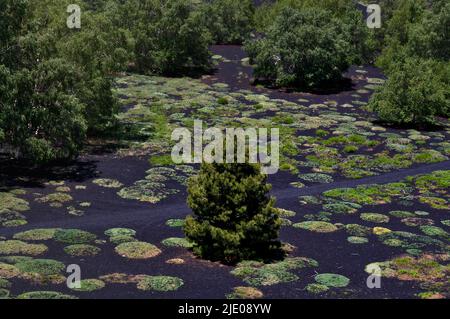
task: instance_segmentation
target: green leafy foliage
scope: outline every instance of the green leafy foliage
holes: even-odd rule
[[[123,69],[128,58],[124,55],[130,47],[122,30],[117,30],[105,14],[99,12],[83,11],[84,27],[76,31],[67,28],[66,24],[60,22],[66,20],[66,9],[70,1],[39,0],[35,1],[2,1],[0,19],[9,25],[0,31],[0,50],[2,57],[0,61],[0,94],[2,98],[0,105],[2,112],[0,116],[0,137],[9,147],[13,155],[39,163],[62,159],[71,159],[79,153],[87,134],[104,130],[113,123],[113,117],[117,110],[117,104],[112,92],[112,72]]]
[[[448,24],[450,17],[450,5],[441,1],[433,1],[433,6],[426,5],[426,1],[402,0],[397,2],[390,14],[390,18],[385,20],[387,22],[383,32],[385,37],[383,45],[382,53],[377,60],[377,64],[387,71],[404,55],[412,57],[417,57],[448,62],[449,58],[449,54],[447,49],[450,40],[448,31],[445,29]]]
[[[442,65],[432,60],[425,60],[413,58],[406,58],[405,60],[396,64],[391,67],[389,77],[384,86],[371,97],[368,107],[372,110],[378,113],[381,119],[388,122],[407,124],[414,124],[435,123],[435,115],[447,113],[450,108],[449,101],[450,84],[444,78],[442,70]]]
[[[357,20],[356,16],[348,20],[335,18],[329,11],[318,8],[308,8],[298,11],[290,7],[286,7],[280,13],[272,26],[268,29],[266,37],[247,43],[246,49],[256,66],[255,73],[256,77],[265,79],[279,86],[298,86],[310,88],[318,86],[341,79],[341,75],[358,56],[357,49],[351,45],[360,39],[351,39],[352,27],[350,22],[353,18]]]
[[[32,159],[37,162],[46,162],[54,159],[69,158],[75,155],[81,148],[87,128],[83,113],[83,106],[80,102],[71,92],[75,91],[77,77],[75,69],[69,64],[60,59],[52,59],[41,64],[32,70],[24,69],[15,73],[4,67],[0,66],[0,94],[3,98],[0,102],[1,110],[0,121],[5,139],[10,145],[16,148],[23,157]]]
[[[202,22],[202,15],[193,2],[180,0],[171,1],[163,0],[148,0],[142,1],[134,0],[123,3],[117,6],[116,14],[118,24],[130,30],[136,43],[134,52],[136,69],[142,73],[171,74],[183,74],[194,71],[199,72],[209,68],[210,59],[209,45],[211,41],[210,34]]]
[[[2,97],[0,104],[0,141],[7,145],[12,155],[28,159],[37,163],[45,163],[53,160],[72,159],[79,153],[87,136],[104,134],[115,127],[118,108],[117,98],[113,93],[113,78],[118,73],[132,68],[144,73],[184,74],[190,72],[202,72],[210,67],[210,34],[202,20],[202,5],[189,1],[148,0],[144,1],[105,1],[94,5],[88,0],[78,2],[83,12],[82,29],[69,29],[64,22],[67,18],[66,7],[72,3],[68,0],[8,1],[1,2],[0,59],[0,93]],[[244,23],[237,21],[237,28]]]
[[[377,60],[377,65],[383,68],[385,72],[390,78],[388,82],[372,100],[369,107],[379,113],[381,119],[389,122],[413,124],[434,123],[434,115],[449,116],[449,104],[450,68],[448,47],[450,40],[448,29],[450,18],[450,4],[443,1],[434,1],[430,4],[428,1],[402,0],[397,2],[393,1],[389,6],[389,19],[387,19],[385,30],[381,32],[384,39],[381,43],[382,51]]]
[[[319,274],[315,276],[315,280],[320,284],[324,285],[328,287],[345,287],[349,284],[350,280],[346,277],[338,274],[325,273],[323,274]]]
[[[253,1],[249,0],[214,0],[204,6],[202,14],[204,23],[213,37],[214,42],[218,44],[240,44],[249,37],[253,27],[254,22],[253,20],[254,10]]]

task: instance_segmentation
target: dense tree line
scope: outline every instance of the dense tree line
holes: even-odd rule
[[[449,117],[449,36],[450,4],[444,0],[377,0],[382,7],[383,25],[380,30],[369,30],[354,0],[281,0],[269,3],[255,9],[251,0],[210,0],[206,1],[164,0],[87,0],[79,1],[82,8],[82,29],[69,29],[66,25],[68,0],[2,0],[0,6],[0,143],[15,156],[43,162],[74,157],[80,150],[86,137],[107,131],[114,127],[118,105],[112,90],[114,77],[124,71],[175,76],[206,72],[211,68],[209,48],[211,44],[244,44],[255,67],[255,75],[279,86],[292,86],[312,88],[336,82],[350,65],[375,61],[382,68],[389,79],[370,101],[369,108],[378,113],[383,121],[403,123],[434,123],[436,115]],[[413,101],[412,95],[421,99]],[[400,94],[409,98],[399,99]]]
[[[381,120],[392,123],[405,124],[432,124],[436,122],[436,116],[448,117],[450,108],[450,64],[449,60],[450,52],[450,2],[443,0],[386,0],[370,1],[380,4],[382,11],[382,28],[368,30],[361,13],[357,11],[355,1],[347,0],[332,1],[294,0],[281,0],[274,2],[269,2],[257,9],[254,17],[256,28],[262,33],[261,37],[246,42],[246,48],[255,66],[255,76],[278,86],[291,86],[305,88],[314,88],[336,82],[350,64],[373,63],[382,68],[388,80],[371,99],[368,107],[379,115]]]
[[[250,37],[251,33],[254,31],[255,23],[254,17],[255,11],[252,0],[243,0],[239,1],[233,0],[212,0],[207,3],[209,4],[202,7],[202,11],[203,23],[208,29],[212,35],[214,42],[218,44],[241,44]]]
[[[123,69],[129,59],[127,52],[129,47],[126,30],[117,29],[111,22],[105,13],[86,12],[83,16],[83,28],[77,30],[66,27],[67,15],[66,8],[72,2],[47,0],[31,1],[24,0],[18,1],[4,0],[0,11],[1,21],[7,21],[9,30],[2,32],[0,80],[1,109],[0,122],[2,141],[19,157],[23,157],[41,163],[57,159],[73,158],[80,150],[87,134],[93,134],[106,129],[112,125],[117,108],[117,103],[112,93],[113,73]]]
[[[87,136],[104,132],[114,126],[118,105],[112,91],[114,77],[119,72],[130,71],[148,74],[181,75],[203,72],[211,68],[209,46],[214,43],[241,43],[248,35],[252,26],[253,8],[250,1],[227,0],[227,6],[221,1],[204,2],[177,0],[129,0],[78,1],[82,10],[82,29],[69,29],[66,25],[68,14],[66,10],[71,0],[5,0],[0,2],[0,117],[0,143],[15,156],[42,163],[54,160],[71,158],[78,154]]]

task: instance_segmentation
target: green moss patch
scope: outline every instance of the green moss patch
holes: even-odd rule
[[[118,235],[116,236],[111,236],[109,239],[110,242],[117,245],[120,244],[130,242],[135,242],[139,240],[134,237],[125,235]]]
[[[30,209],[29,204],[26,200],[18,198],[15,194],[10,193],[6,192],[0,192],[0,213],[3,211],[9,211],[22,212],[27,211]]]
[[[333,213],[340,214],[352,214],[356,212],[360,207],[361,209],[361,205],[353,203],[344,202],[341,202],[337,203],[332,203],[323,205],[323,209],[326,211]]]
[[[47,246],[40,244],[31,244],[18,240],[9,240],[5,241],[0,241],[0,255],[26,255],[35,256],[40,255],[44,253],[48,250]]]
[[[355,203],[362,205],[369,205],[390,203],[393,197],[408,194],[412,191],[411,187],[405,183],[393,183],[389,184],[379,185],[374,184],[370,185],[361,185],[354,188],[342,188],[330,190],[323,193],[326,197],[329,197]]]
[[[435,226],[420,226],[420,230],[425,234],[429,236],[438,237],[445,239],[450,239],[450,234],[448,233],[443,229],[439,227]]]
[[[104,178],[101,178],[93,180],[93,183],[99,186],[107,188],[120,188],[124,185],[122,183],[117,180],[113,179]]]
[[[368,227],[362,225],[356,224],[347,224],[346,226],[345,224],[345,229],[348,234],[352,236],[363,237],[370,235],[372,233],[372,229]]]
[[[365,221],[376,223],[388,223],[389,221],[389,217],[385,215],[381,214],[373,213],[362,213],[360,216],[361,219]]]
[[[416,295],[421,299],[446,299],[445,295],[442,294],[436,291],[429,291],[425,292],[419,293]]]
[[[168,180],[174,180],[183,185],[185,185],[188,178],[194,174],[192,167],[185,165],[176,165],[172,168],[167,166],[161,167],[155,167],[148,170],[145,180],[141,180],[134,183],[132,186],[123,188],[118,192],[118,195],[123,198],[128,199],[138,200],[143,202],[156,203],[164,199],[168,196],[179,192],[179,190],[175,188],[168,188],[164,182]]]
[[[72,256],[82,257],[87,256],[85,257],[91,256],[95,256],[100,253],[101,249],[95,246],[86,244],[74,244],[76,245],[71,245],[64,248],[64,251],[68,254]]]
[[[10,194],[17,195],[23,195],[27,194],[27,191],[25,189],[21,189],[17,188],[19,189],[13,189],[9,191]]]
[[[2,288],[7,289],[11,287],[11,283],[7,280],[2,278],[0,278],[0,288]]]
[[[403,245],[403,241],[400,241],[402,240],[391,238],[393,239],[387,239],[383,241],[383,245],[384,244],[388,246],[395,247],[401,247]]]
[[[373,264],[380,267],[382,276],[389,278],[396,278],[400,280],[424,282],[429,283],[438,283],[440,282],[445,283],[448,279],[448,266],[439,263],[440,256],[429,254],[418,257],[408,256],[401,256],[385,262],[378,262]],[[371,264],[366,267],[366,272],[370,269]]]
[[[61,262],[55,260],[49,259],[34,259],[30,260],[26,260],[19,262],[15,265],[21,272],[26,273],[34,273],[47,276],[52,275],[57,275],[62,273],[65,269],[65,265]]]
[[[35,291],[31,292],[27,292],[22,294],[17,297],[19,299],[77,299],[77,297],[52,291]]]
[[[154,257],[160,254],[161,250],[155,246],[149,243],[144,242],[140,242],[128,242],[120,244],[114,249],[120,256],[131,259],[146,259]]]
[[[27,224],[28,222],[24,219],[16,219],[14,220],[9,220],[2,223],[1,225],[5,227],[19,227]]]
[[[19,212],[24,212],[30,209],[29,204],[26,200],[16,197],[16,194],[5,192],[0,192],[0,226],[9,227],[16,227],[21,226],[27,224],[26,217]]]
[[[423,235],[419,235],[414,233],[401,231],[393,231],[380,235],[379,238],[383,243],[387,243],[392,245],[394,242],[396,246],[401,247],[405,249],[422,249],[426,248],[430,250],[439,251],[445,251],[446,247],[445,243],[438,239]],[[426,227],[425,225],[421,227]]]
[[[146,276],[138,282],[137,287],[138,289],[146,291],[175,291],[179,289],[184,284],[183,280],[177,277],[165,276]]]
[[[433,208],[437,209],[448,210],[450,209],[450,205],[449,205],[447,200],[443,198],[431,196],[422,196],[424,197],[419,197],[419,201],[422,203],[430,205]]]
[[[79,203],[79,206],[85,208],[87,208],[91,206],[93,204],[90,202],[83,202]]]
[[[414,217],[408,217],[403,219],[402,218],[401,222],[408,226],[414,227],[427,225],[431,225],[435,222],[431,219]]]
[[[413,213],[406,211],[402,211],[398,210],[396,211],[390,211],[389,214],[394,217],[401,218],[405,218],[413,217],[417,216]]]
[[[9,297],[10,293],[7,289],[1,288],[0,289],[0,299],[7,299]]]
[[[113,228],[105,231],[105,235],[110,236],[108,237],[117,236],[134,236],[136,235],[136,231],[132,229],[126,228]]]
[[[312,205],[321,204],[321,200],[318,197],[314,196],[299,196],[299,202],[304,205]]]
[[[353,244],[364,244],[368,243],[368,239],[365,237],[351,236],[347,238],[347,241]]]
[[[442,220],[441,223],[446,226],[449,226],[450,228],[450,219],[448,220]]]
[[[334,181],[333,177],[329,175],[320,173],[307,173],[309,174],[305,174],[299,175],[299,178],[303,180],[303,181],[319,183],[330,183]]]
[[[31,260],[33,259],[33,257],[27,256],[2,256],[4,257],[0,257],[0,262],[2,262],[10,264],[15,264],[22,261]]]
[[[290,217],[294,217],[296,214],[297,213],[293,211],[280,208],[277,208],[276,210],[278,215],[281,217],[287,218]]]
[[[26,222],[26,217],[22,214],[14,211],[6,210],[2,210],[4,211],[0,211],[0,224],[5,227],[11,224],[11,223],[15,223],[18,221],[22,221]]]
[[[188,248],[192,247],[192,243],[191,243],[186,239],[184,238],[173,237],[165,239],[162,242],[163,245],[170,247],[181,247]]]
[[[233,292],[229,294],[225,295],[227,299],[258,299],[263,297],[263,293],[259,290],[253,287],[240,287],[242,286],[233,288]]]
[[[255,261],[244,261],[238,264],[234,270],[230,273],[240,278],[245,282],[253,286],[267,286],[281,283],[294,281],[298,279],[298,276],[291,272],[294,270],[309,267],[317,267],[318,263],[313,259],[301,257],[296,257],[292,258],[287,258],[283,261],[267,264]]]
[[[29,241],[44,241],[48,240],[53,239],[57,230],[56,228],[47,228],[43,229],[35,229],[22,232],[18,233],[13,236],[14,239]]]
[[[73,206],[69,206],[65,208],[67,209],[67,210],[70,215],[77,216],[82,216],[84,214],[84,210],[77,209],[77,208]]]
[[[146,275],[133,275],[122,273],[112,273],[110,274],[104,275],[100,277],[100,280],[107,283],[124,284],[133,283],[137,283],[144,278],[148,276]]]
[[[183,219],[170,219],[166,221],[166,225],[170,227],[183,227],[185,224],[185,220]]]
[[[185,263],[185,260],[181,258],[171,258],[173,259],[169,259],[165,262],[168,264],[180,265]]]
[[[126,243],[134,241],[138,241],[134,236],[136,235],[136,231],[132,229],[128,228],[112,228],[105,231],[105,235],[109,237],[109,241],[116,245],[119,244]]]
[[[438,170],[440,171],[435,171],[429,174],[416,176],[409,179],[420,189],[425,190],[444,190],[450,188],[450,170]]]
[[[64,186],[60,186],[56,188],[55,191],[58,192],[63,192],[67,193],[71,191],[70,187]]]
[[[13,265],[12,265],[5,263],[0,263],[0,278],[8,279],[16,277],[20,274],[20,270],[16,267]]]
[[[168,154],[164,154],[160,155],[154,155],[150,157],[149,162],[151,164],[155,166],[164,166],[173,165],[174,163],[172,159],[172,156]]]
[[[344,276],[337,274],[327,273],[323,273],[325,274],[320,274],[315,276],[315,279],[318,283],[328,287],[335,287],[340,288],[345,287],[350,283],[350,279]]]
[[[34,199],[38,202],[41,203],[48,203],[53,207],[62,207],[63,204],[69,202],[73,200],[72,196],[66,193],[57,192],[57,193],[48,194],[48,195]]]
[[[95,240],[97,236],[96,235],[89,232],[77,229],[60,229],[55,232],[55,236],[54,237],[56,241],[69,244],[82,244],[91,242]]]
[[[307,230],[320,233],[329,233],[337,231],[338,229],[336,226],[330,223],[321,221],[308,221],[304,222],[293,224],[293,227]]]
[[[308,284],[306,287],[306,289],[309,293],[314,294],[321,294],[327,292],[329,289],[329,287],[325,285],[321,284],[313,283],[312,284]]]
[[[105,283],[101,280],[97,279],[85,279],[80,281],[80,288],[73,288],[73,290],[83,292],[90,292],[102,289],[105,287]]]
[[[384,238],[381,236],[387,235],[385,234],[390,234],[393,232],[390,229],[382,227],[374,227],[372,231],[373,231],[373,235],[374,234],[381,237],[379,238]]]

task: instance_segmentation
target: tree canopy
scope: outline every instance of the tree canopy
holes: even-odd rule
[[[256,65],[255,76],[267,80],[279,86],[296,86],[312,88],[341,79],[342,74],[354,61],[359,59],[360,55],[358,41],[362,39],[355,33],[362,18],[353,12],[341,19],[336,17],[328,10],[319,8],[307,8],[299,10],[286,6],[277,17],[273,25],[268,28],[266,35],[261,38],[247,43],[245,48]]]

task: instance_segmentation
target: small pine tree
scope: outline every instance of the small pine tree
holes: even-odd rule
[[[267,183],[267,176],[262,174],[258,164],[221,164],[216,163],[202,165],[199,175],[190,179],[188,187],[188,203],[195,216],[188,216],[184,229],[187,239],[193,243],[193,252],[203,258],[220,261],[227,263],[234,263],[244,259],[263,260],[272,258],[275,254],[280,252],[280,243],[278,239],[281,221],[274,207],[274,199],[267,195],[272,186]]]
[[[435,115],[442,115],[448,117],[449,113],[449,100],[448,65],[443,64],[432,60],[427,60],[415,58],[406,58],[403,60],[393,63],[389,70],[389,76],[386,82],[371,98],[368,105],[369,109],[377,113],[382,121],[399,124],[410,124],[415,125],[422,124],[433,124],[436,122]]]

